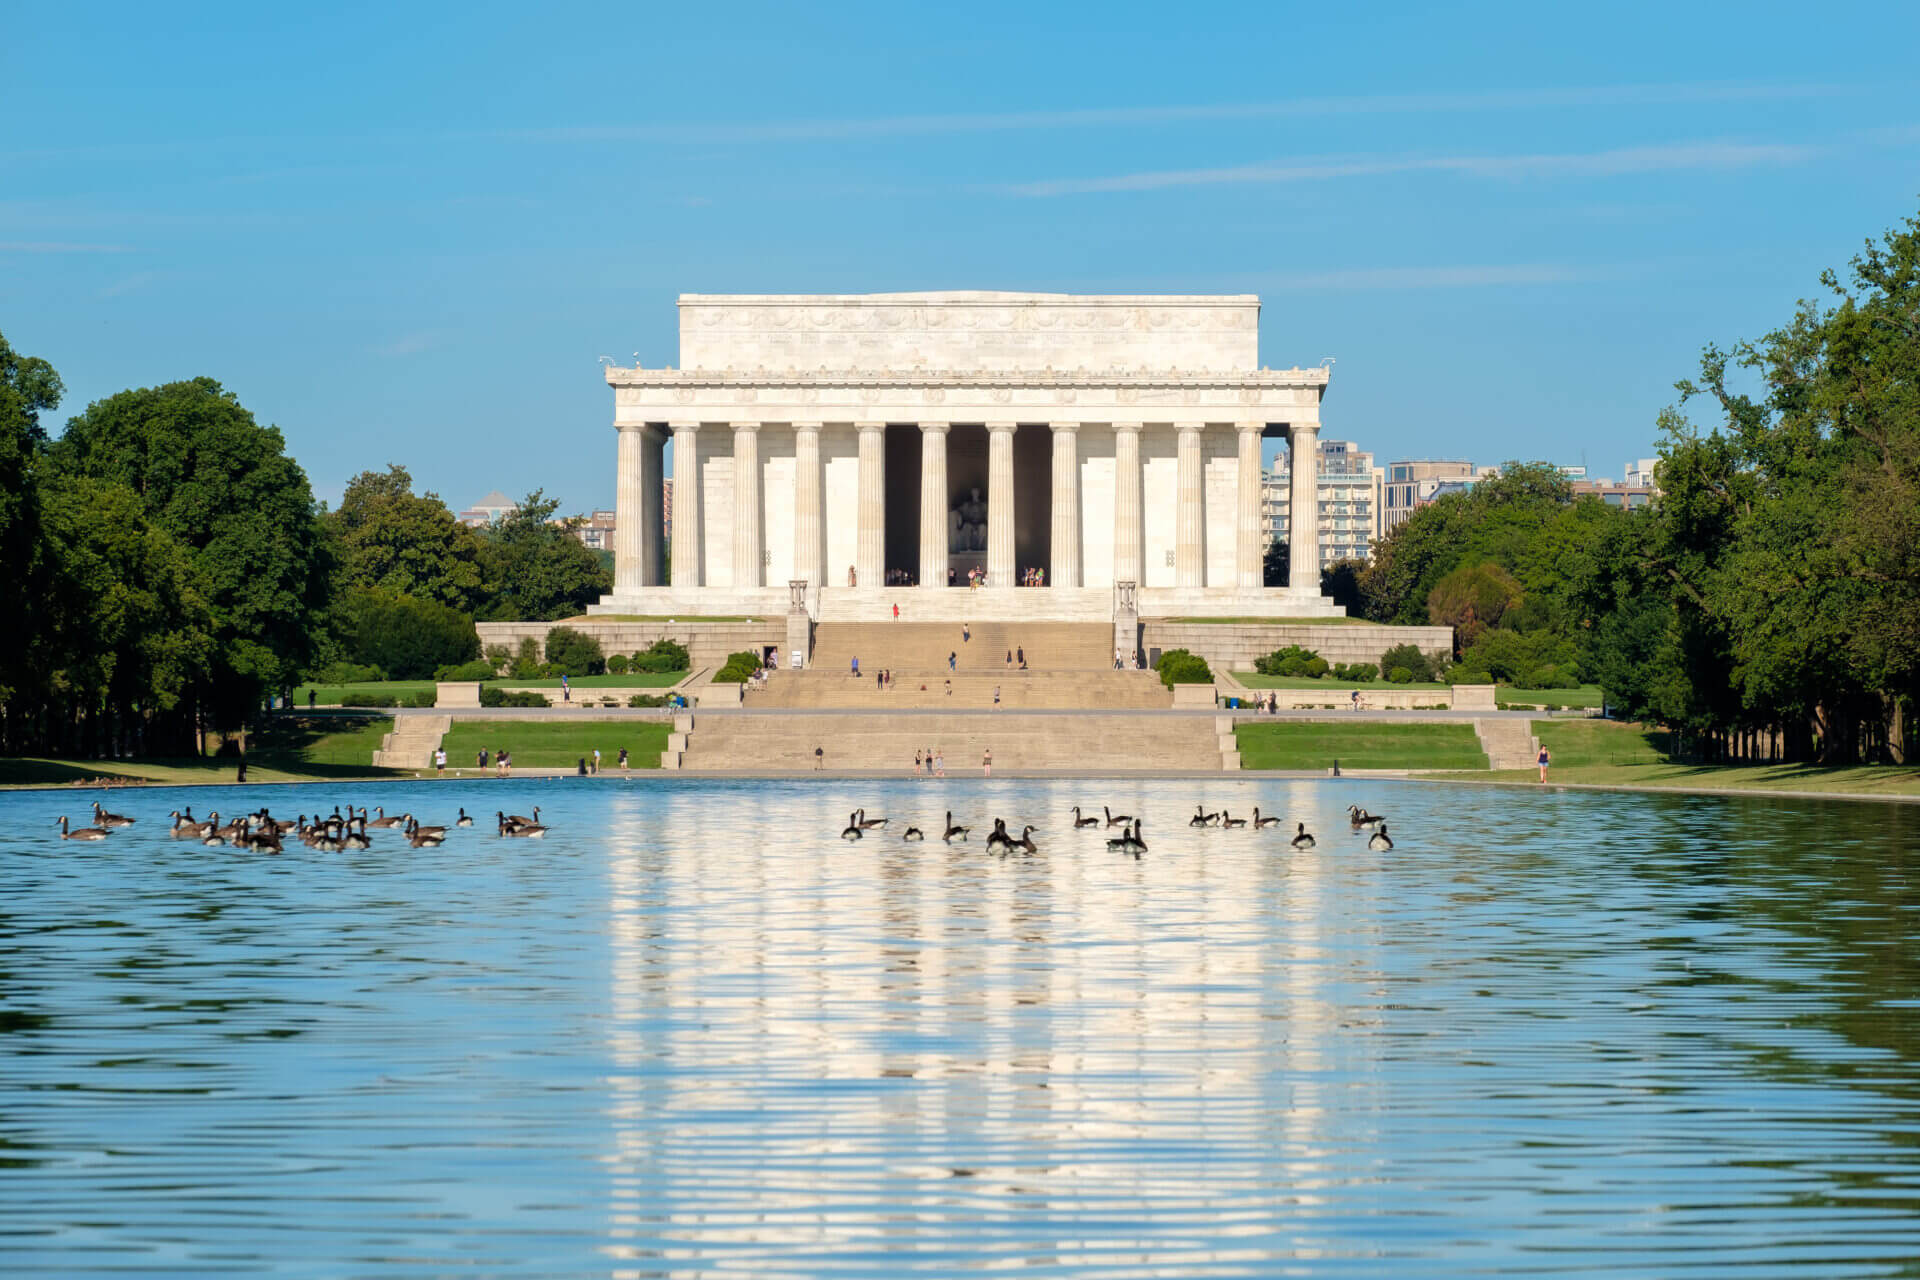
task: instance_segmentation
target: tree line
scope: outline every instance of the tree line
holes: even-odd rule
[[[1658,500],[1626,511],[1572,493],[1550,466],[1509,464],[1498,477],[1420,509],[1379,543],[1370,565],[1330,570],[1326,584],[1376,621],[1455,625],[1460,675],[1513,679],[1583,677],[1598,683],[1620,714],[1669,726],[1685,754],[1702,759],[1907,763],[1920,682],[1920,222],[1911,219],[1820,280],[1828,300],[1803,302],[1789,322],[1757,340],[1704,349],[1697,375],[1676,384],[1681,400],[1659,416]]]
[[[6,639],[0,646],[0,753],[184,755],[203,749],[205,731],[241,729],[271,694],[340,664],[417,668],[444,653],[451,662],[480,656],[474,618],[544,619],[571,616],[610,587],[610,573],[565,527],[548,522],[557,505],[537,491],[491,529],[469,530],[432,494],[416,497],[402,468],[357,476],[338,512],[324,509],[277,428],[261,425],[230,391],[206,377],[121,392],[90,405],[53,437],[42,420],[59,406],[65,387],[48,361],[18,353],[0,335],[0,568],[16,589]]]

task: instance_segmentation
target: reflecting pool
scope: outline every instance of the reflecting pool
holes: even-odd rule
[[[1834,1277],[1920,1275],[1919,810],[1894,806],[1473,788],[1385,782],[925,780],[724,784],[604,778],[0,795],[0,1274],[360,1276],[949,1275],[1004,1269],[1067,1276],[1563,1274]],[[461,806],[481,820],[430,850],[379,833],[365,852],[257,855],[167,838],[167,812],[187,805],[293,814],[352,802],[448,823]],[[54,824],[98,796],[140,822],[100,844],[60,841]],[[1072,827],[1072,804],[1144,816],[1145,855],[1109,851],[1107,830]],[[1035,827],[1036,855],[990,856],[982,842],[994,816]],[[1270,830],[1189,828],[1195,804],[1284,818]],[[1396,849],[1377,853],[1347,828],[1348,804],[1387,814]],[[491,815],[540,805],[546,840],[499,839]],[[858,842],[839,835],[856,806],[890,822]],[[975,828],[968,844],[940,842],[946,809]],[[1296,822],[1318,835],[1311,851],[1289,847]]]

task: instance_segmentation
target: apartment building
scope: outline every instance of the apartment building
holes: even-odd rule
[[[1373,465],[1373,455],[1350,441],[1321,439],[1318,448],[1317,487],[1321,558],[1323,565],[1342,559],[1368,560],[1372,555],[1372,541],[1379,535],[1383,470]],[[1263,524],[1268,541],[1289,539],[1290,482],[1290,456],[1284,453],[1276,460],[1277,468],[1263,473]]]

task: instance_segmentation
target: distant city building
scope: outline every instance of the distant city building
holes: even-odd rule
[[[1317,500],[1321,560],[1323,565],[1342,559],[1369,560],[1373,541],[1380,533],[1379,518],[1385,471],[1373,465],[1373,456],[1349,440],[1320,440],[1318,445]],[[1289,541],[1291,498],[1290,456],[1282,453],[1275,469],[1263,473],[1262,517],[1266,540]]]
[[[610,509],[596,509],[589,515],[580,519],[573,526],[571,531],[588,549],[612,551],[615,527],[615,511]]]
[[[1385,467],[1380,532],[1384,536],[1408,518],[1414,510],[1430,501],[1443,483],[1450,486],[1448,492],[1470,487],[1473,481],[1496,473],[1494,468],[1483,468],[1463,460],[1400,460]]]
[[[1575,480],[1571,487],[1575,497],[1594,496],[1611,505],[1624,508],[1637,508],[1649,505],[1657,495],[1657,490],[1650,486],[1630,483],[1616,483],[1609,479]]]
[[[1654,487],[1654,470],[1659,458],[1644,458],[1627,462],[1624,472],[1624,481],[1626,485],[1644,488]]]
[[[491,492],[473,506],[458,513],[456,517],[462,524],[478,528],[485,528],[506,515],[518,509],[518,504],[507,497],[500,491],[496,490]]]

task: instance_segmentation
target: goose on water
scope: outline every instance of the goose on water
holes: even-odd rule
[[[107,839],[110,833],[106,829],[99,827],[88,827],[70,830],[68,818],[62,815],[58,823],[63,838],[68,840],[95,841]]]
[[[1190,826],[1196,827],[1211,826],[1216,824],[1220,817],[1219,812],[1207,813],[1202,805],[1197,805],[1194,817],[1190,819]]]
[[[545,826],[534,822],[512,825],[503,818],[499,824],[499,835],[518,838],[543,838],[549,829]]]
[[[96,827],[104,828],[112,828],[133,826],[136,820],[130,817],[106,812],[96,800],[92,805]]]
[[[921,829],[910,825],[903,833],[903,840],[907,842],[919,842],[924,840],[924,834]]]
[[[1019,849],[1024,852],[1030,854],[1037,852],[1037,848],[1030,836],[1035,829],[1032,825],[1028,825],[1023,828],[1022,836],[1017,840],[1009,840],[1006,845],[1010,849]]]
[[[1101,825],[1101,820],[1090,816],[1082,818],[1081,807],[1076,805],[1072,809],[1074,816],[1074,825],[1076,829]]]
[[[1277,816],[1262,816],[1257,806],[1253,809],[1253,822],[1256,829],[1280,825],[1281,819]]]
[[[1368,842],[1369,849],[1377,851],[1390,851],[1394,848],[1394,844],[1388,834],[1387,825],[1383,819]]]
[[[841,833],[842,838],[850,841],[862,839],[865,832],[860,828],[858,810],[850,814],[848,824]]]
[[[1348,809],[1351,825],[1356,828],[1366,827],[1379,823],[1383,819],[1378,815],[1374,815],[1355,805],[1350,805]]]
[[[1247,820],[1231,818],[1224,808],[1221,812],[1221,820],[1220,824],[1222,828],[1238,828],[1247,826]]]
[[[1136,819],[1130,829],[1117,838],[1109,838],[1106,843],[1109,851],[1131,853],[1137,857],[1146,850],[1146,845],[1140,837],[1141,822]]]
[[[994,827],[987,838],[987,846],[989,850],[1009,847],[1014,843],[1006,828],[1005,819],[995,818]]]
[[[1110,828],[1117,825],[1124,827],[1133,820],[1131,815],[1114,815],[1107,806],[1103,806],[1103,812],[1106,816],[1106,826]]]
[[[376,806],[375,811],[379,816],[367,822],[367,826],[377,829],[384,829],[404,826],[410,815],[400,816],[391,816],[385,815],[384,808]],[[511,821],[521,821],[516,818]]]
[[[1304,823],[1297,823],[1297,831],[1291,842],[1292,846],[1296,849],[1310,849],[1315,847],[1315,839],[1313,835],[1305,831]]]
[[[473,820],[470,816],[465,814],[464,808],[460,808],[458,818],[455,824],[457,827],[468,828],[473,826]]]
[[[539,806],[534,806],[532,810],[532,817],[517,815],[506,815],[504,819],[509,826],[532,825],[539,825],[539,818],[540,810]]]
[[[951,810],[946,812],[946,827],[942,838],[949,843],[956,841],[966,842],[972,827],[957,825],[953,823]]]
[[[857,824],[864,830],[869,830],[885,826],[889,820],[884,817],[873,819],[867,819],[865,810],[862,808],[856,811]]]

